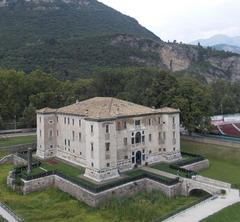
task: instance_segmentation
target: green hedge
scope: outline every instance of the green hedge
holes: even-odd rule
[[[33,175],[28,175],[24,173],[22,173],[18,174],[18,176],[27,181],[44,177],[51,175],[57,175],[60,177],[80,186],[92,192],[96,193],[110,189],[114,187],[122,185],[127,183],[136,181],[140,179],[147,178],[151,179],[160,183],[170,186],[178,183],[179,182],[179,178],[173,179],[169,178],[143,171],[139,171],[139,173],[134,176],[130,176],[114,181],[110,183],[102,184],[96,184],[82,178],[77,178],[71,177],[57,170],[51,170],[53,171],[44,172],[39,174]]]

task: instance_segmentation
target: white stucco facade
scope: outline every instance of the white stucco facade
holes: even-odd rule
[[[122,111],[123,115],[121,115],[121,107],[125,108],[124,103],[116,109],[117,115],[111,110],[111,118],[99,116],[95,117],[91,114],[91,108],[98,109],[98,106],[88,107],[84,114],[80,113],[79,115],[74,112],[64,113],[62,109],[55,110],[47,108],[42,110],[37,111],[37,156],[43,159],[57,157],[82,166],[86,168],[85,172],[85,176],[96,181],[102,181],[118,177],[120,172],[132,169],[136,165],[142,165],[165,161],[169,162],[181,159],[180,146],[179,110],[169,109],[151,109],[151,112],[143,113],[145,112],[128,115]],[[85,103],[74,104],[81,110]]]

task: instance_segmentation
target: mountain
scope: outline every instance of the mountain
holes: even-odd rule
[[[217,45],[211,46],[217,50],[222,50],[226,52],[230,52],[240,54],[240,47],[236,46],[228,45],[224,44],[221,44]]]
[[[236,54],[192,45],[164,42],[158,37],[139,24],[136,20],[117,11],[95,0],[0,0],[0,67],[4,68],[22,70],[28,73],[39,68],[56,76],[61,79],[76,79],[90,76],[96,68],[103,67],[128,67],[132,66],[145,67],[155,67],[172,72],[178,76],[187,75],[193,76],[207,83],[217,79],[225,79],[231,81],[240,80],[240,56]]]
[[[222,44],[227,45],[240,47],[240,36],[236,37],[231,37],[224,35],[216,35],[212,37],[207,39],[200,39],[190,43],[190,44],[197,45],[199,43],[203,46],[205,47],[209,46],[224,45]]]
[[[0,11],[0,46],[9,48],[24,47],[31,45],[44,43],[45,41],[66,39],[73,40],[71,39],[108,35],[119,33],[124,33],[140,37],[158,40],[159,38],[142,26],[134,19],[119,12],[95,0],[2,0]]]

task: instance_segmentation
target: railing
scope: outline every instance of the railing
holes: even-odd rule
[[[5,211],[9,212],[7,213],[9,214],[18,222],[24,222],[24,220],[15,214],[9,207],[4,204],[0,202],[0,207],[2,207]]]

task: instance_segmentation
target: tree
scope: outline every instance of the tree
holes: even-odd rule
[[[176,93],[172,101],[172,106],[181,110],[181,121],[183,125],[188,131],[191,135],[195,130],[197,130],[203,133],[208,131],[211,127],[210,122],[210,117],[212,113],[211,96],[210,91],[207,86],[201,85],[197,80],[191,79],[186,78],[179,80],[177,90],[176,88]]]
[[[27,107],[25,109],[23,113],[23,119],[25,126],[29,128],[34,127],[36,127],[36,109],[31,102],[30,105]]]

